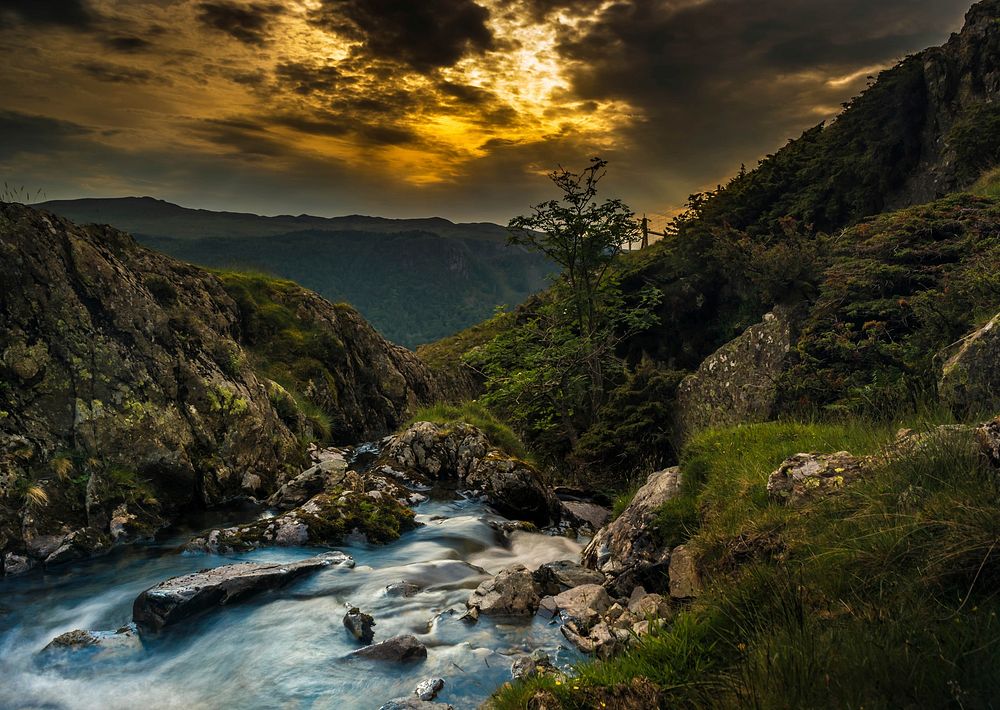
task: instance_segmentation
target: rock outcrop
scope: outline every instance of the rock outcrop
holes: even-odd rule
[[[430,422],[418,422],[390,439],[373,469],[407,483],[451,480],[479,495],[492,507],[505,517],[529,522],[539,527],[559,523],[563,516],[563,508],[550,487],[545,484],[540,474],[529,464],[493,447],[485,433],[473,426],[463,423],[441,425]]]
[[[223,566],[169,579],[141,593],[133,603],[133,621],[143,631],[159,631],[206,610],[238,602],[264,591],[280,588],[305,575],[332,566],[354,567],[354,560],[349,556],[338,552],[334,552],[288,564],[264,563],[240,563]]]
[[[267,315],[278,311],[323,347],[331,377],[298,394],[327,412],[332,435],[356,440],[380,435],[396,426],[409,407],[436,399],[430,371],[411,353],[386,342],[349,307],[334,305],[286,281],[268,292],[270,311],[252,297],[252,284],[225,279],[138,246],[129,235],[107,227],[83,226],[19,205],[0,204],[0,511],[0,556],[6,573],[89,554],[110,544],[145,537],[171,519],[177,509],[216,504],[239,496],[267,497],[305,463],[298,436],[310,432],[293,396],[256,369],[273,350]],[[86,505],[76,491],[81,479],[87,487]],[[39,547],[29,540],[41,538],[56,542]],[[54,560],[48,555],[68,545]]]
[[[670,550],[663,548],[655,538],[650,527],[660,506],[678,495],[681,481],[681,469],[674,467],[651,474],[644,485],[638,491],[630,504],[620,516],[597,533],[585,549],[582,556],[583,564],[588,568],[598,570],[611,578],[611,587],[624,595],[640,584],[655,588],[666,584]]]
[[[939,396],[944,403],[958,413],[1000,412],[1000,313],[984,326],[964,338],[959,348],[944,364],[939,385]]]
[[[778,398],[777,379],[787,368],[791,351],[794,345],[796,314],[792,308],[780,306],[764,316],[763,321],[750,327],[741,335],[705,359],[696,372],[685,378],[677,390],[675,435],[681,442],[702,429],[770,420],[775,413]]]

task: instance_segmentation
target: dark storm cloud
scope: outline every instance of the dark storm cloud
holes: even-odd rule
[[[640,0],[611,5],[581,30],[564,29],[560,52],[575,65],[572,85],[580,98],[595,100],[619,99],[630,103],[645,120],[629,133],[634,145],[630,160],[645,163],[649,171],[670,171],[694,186],[735,171],[740,162],[777,148],[783,141],[825,117],[823,112],[864,87],[864,76],[830,85],[827,81],[900,59],[905,53],[941,42],[944,28],[956,27],[969,0],[839,0],[710,0],[706,2]]]
[[[102,40],[103,44],[114,51],[131,54],[149,51],[154,47],[153,43],[148,40],[141,37],[128,35],[120,35],[107,37]]]
[[[344,84],[344,76],[340,69],[334,66],[321,65],[302,62],[285,62],[277,66],[275,70],[276,81],[285,89],[304,95],[319,93],[327,93]]]
[[[98,61],[77,63],[77,67],[92,77],[102,82],[125,84],[143,84],[153,82],[157,78],[152,72],[135,68]]]
[[[222,1],[220,2],[202,2],[197,5],[199,22],[206,28],[224,33],[241,42],[251,45],[263,45],[270,39],[270,25],[274,18],[284,12],[284,8],[278,4],[244,4],[233,2]]]
[[[365,52],[370,56],[404,64],[425,73],[454,64],[467,54],[485,51],[493,46],[493,36],[487,25],[490,11],[471,0],[353,0],[325,0],[322,7],[314,12],[312,18],[314,23],[362,42]]]
[[[79,28],[88,28],[95,19],[95,14],[85,0],[0,0],[0,28],[18,23],[33,25],[46,25]]]
[[[29,114],[13,111],[0,110],[0,159],[6,159],[21,153],[47,153],[60,150],[73,144],[75,140],[93,134],[92,130],[79,124],[43,116]]]

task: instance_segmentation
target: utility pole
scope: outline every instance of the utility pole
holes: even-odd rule
[[[641,220],[641,249],[646,249],[649,245],[649,236],[652,235],[663,237],[667,236],[665,232],[659,232],[649,229],[649,221],[646,215],[644,214]]]

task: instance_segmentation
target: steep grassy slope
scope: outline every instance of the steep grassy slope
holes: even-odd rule
[[[76,200],[45,203],[41,206],[80,222],[107,223],[134,234],[141,243],[185,261],[215,268],[262,271],[298,282],[334,302],[350,302],[391,341],[410,347],[441,338],[488,317],[497,305],[515,304],[544,287],[550,268],[546,260],[519,247],[506,245],[507,230],[495,224],[455,224],[443,219],[393,220],[358,216],[327,219],[307,216],[261,217],[255,215],[191,210],[146,197],[102,200]]]
[[[618,659],[581,666],[570,681],[549,677],[507,688],[495,699],[497,708],[545,707],[552,708],[736,707],[781,708],[851,707],[856,708],[993,707],[1000,687],[996,657],[1000,623],[996,585],[1000,578],[1000,511],[996,471],[966,438],[944,439],[877,466],[869,478],[844,491],[796,510],[767,500],[766,477],[785,457],[802,450],[874,452],[893,438],[887,428],[858,422],[848,425],[767,424],[705,433],[690,444],[684,453],[685,496],[694,512],[679,526],[676,503],[662,512],[663,534],[685,541],[702,555],[703,571],[710,581],[705,592],[661,631]]]

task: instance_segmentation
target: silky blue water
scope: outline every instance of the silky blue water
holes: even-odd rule
[[[462,708],[475,707],[510,676],[511,656],[541,648],[562,666],[580,658],[551,623],[539,619],[500,622],[483,619],[476,625],[459,619],[470,591],[491,574],[518,561],[531,568],[548,561],[579,558],[580,544],[565,538],[515,532],[508,546],[499,545],[489,519],[498,519],[474,501],[427,502],[417,510],[422,526],[386,547],[348,546],[341,548],[356,558],[356,569],[325,569],[290,586],[192,619],[158,636],[143,639],[143,648],[54,666],[37,653],[56,636],[71,629],[114,629],[130,621],[132,600],[143,590],[172,576],[242,560],[289,561],[316,555],[316,549],[298,548],[267,549],[234,556],[183,554],[177,548],[186,536],[147,546],[124,548],[111,555],[38,574],[0,581],[0,708],[132,709],[189,708],[375,709],[389,699],[410,695],[418,682],[429,677],[443,677],[447,683],[438,700]],[[376,618],[376,642],[403,633],[415,634],[428,648],[427,660],[403,664],[367,661],[346,656],[358,647],[341,623],[347,606],[358,606]],[[422,591],[409,598],[387,596],[385,586],[403,580],[421,585]]]

